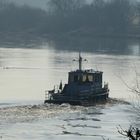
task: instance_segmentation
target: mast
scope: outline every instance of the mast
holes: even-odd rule
[[[79,63],[79,70],[82,70],[82,59],[80,51],[79,53],[79,61],[78,59]]]
[[[81,71],[82,69],[82,62],[84,61],[88,61],[85,59],[83,60],[83,59],[80,52],[79,53],[79,58],[76,60],[77,59],[73,59],[73,61],[76,61],[79,63],[79,69],[77,70]]]

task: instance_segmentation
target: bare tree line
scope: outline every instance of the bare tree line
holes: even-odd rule
[[[49,7],[47,11],[43,11],[43,10],[27,6],[28,5],[18,6],[13,3],[9,3],[3,0],[0,0],[0,32],[31,32],[37,34],[58,35],[68,33],[69,36],[77,34],[93,36],[94,35],[120,35],[124,36],[130,34],[140,34],[140,29],[138,33],[139,23],[135,24],[134,25],[134,21],[139,21],[140,15],[140,2],[133,2],[133,3],[129,0],[110,0],[106,1],[102,0],[94,0],[89,4],[86,3],[85,0],[50,0],[45,2]],[[135,29],[137,26],[137,30]]]

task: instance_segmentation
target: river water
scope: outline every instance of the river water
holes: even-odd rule
[[[116,98],[116,101],[112,101],[104,105],[100,105],[89,107],[71,106],[67,104],[59,105],[61,106],[55,105],[43,104],[45,96],[45,90],[50,89],[59,84],[61,80],[65,84],[67,81],[67,77],[68,71],[74,70],[78,68],[78,64],[71,60],[78,58],[78,52],[73,50],[62,50],[51,47],[46,44],[41,44],[38,48],[34,49],[28,48],[8,48],[1,45],[0,52],[0,129],[0,139],[9,140],[13,140],[17,139],[22,140],[64,140],[62,139],[69,140],[75,139],[84,140],[103,139],[118,140],[125,139],[116,131],[120,124],[123,129],[128,129],[131,124],[139,126],[138,117],[132,106],[126,102],[132,102],[133,94],[128,89],[125,84],[131,85],[135,85],[136,70],[137,72],[140,68],[139,46],[131,46],[128,54],[122,54],[106,53],[101,51],[95,52],[86,51],[82,52],[82,56],[88,60],[88,62],[84,62],[83,68],[92,68],[96,70],[100,70],[104,72],[104,78],[103,80],[109,83],[110,93],[110,98]]]

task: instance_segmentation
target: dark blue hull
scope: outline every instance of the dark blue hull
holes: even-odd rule
[[[44,103],[61,104],[66,103],[73,105],[77,105],[88,106],[97,104],[102,103],[100,104],[105,103],[106,103],[108,99],[108,93],[103,93],[105,94],[101,94],[93,96],[87,99],[88,98],[84,99],[80,100],[82,99],[70,99],[72,98],[69,99],[68,97],[61,99],[59,99],[45,100]]]

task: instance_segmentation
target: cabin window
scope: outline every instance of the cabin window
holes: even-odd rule
[[[85,82],[86,80],[86,75],[83,75],[82,81]]]
[[[83,80],[81,81],[86,82],[93,82],[93,75],[83,75],[83,79],[82,77]]]
[[[90,83],[91,82],[93,81],[93,76],[92,75],[88,75],[88,79]]]
[[[69,80],[70,78],[70,82],[73,82],[74,81],[74,77],[72,76],[70,76]]]
[[[97,82],[101,82],[102,80],[102,78],[100,74],[96,74],[98,75],[95,75],[94,81]]]
[[[74,82],[77,82],[78,80],[78,75],[74,75]]]
[[[80,75],[76,74],[78,75],[70,75],[69,77],[69,81],[72,82],[93,82],[93,75],[91,74],[84,74]],[[95,79],[94,78],[94,80],[95,80]]]
[[[98,74],[97,76],[96,74],[94,81],[95,79],[95,82],[99,82]]]

